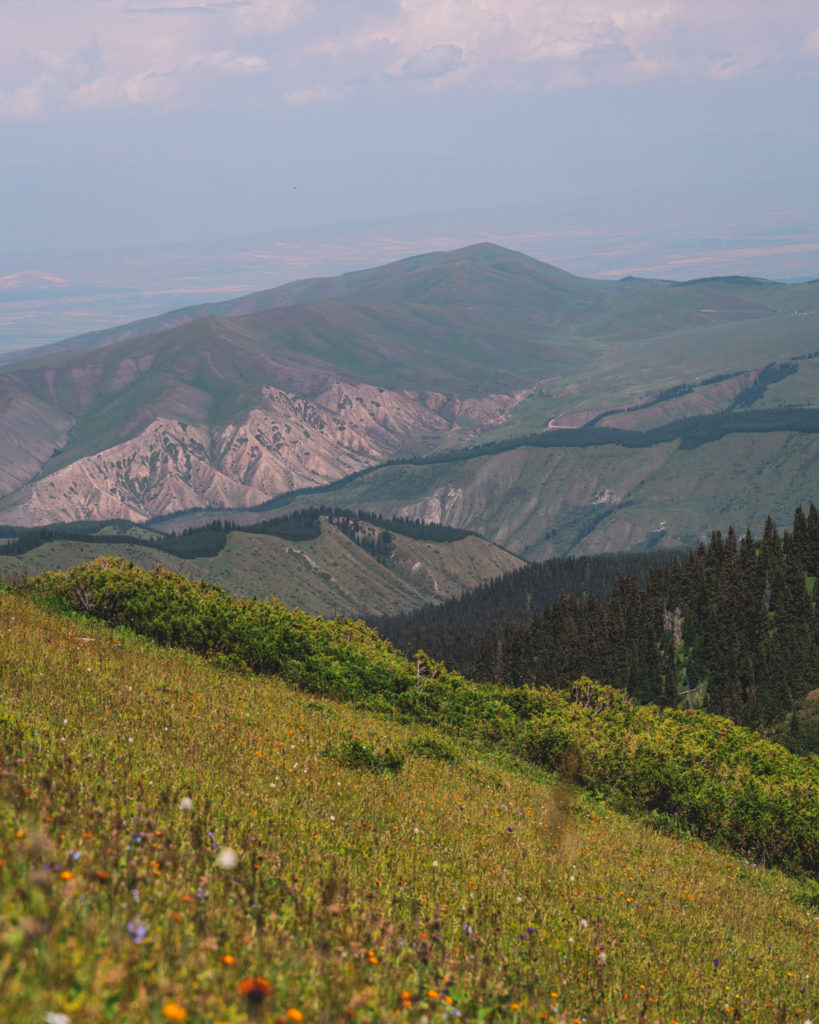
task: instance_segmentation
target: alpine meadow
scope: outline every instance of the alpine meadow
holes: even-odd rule
[[[0,400],[0,1018],[16,1024],[402,1024],[717,1024],[812,1024],[819,1016],[819,500],[815,469],[819,438],[819,281],[784,283],[736,275],[688,280],[583,278],[496,244],[482,243],[170,312],[2,357]]]

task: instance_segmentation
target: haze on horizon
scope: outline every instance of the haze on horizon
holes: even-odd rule
[[[600,0],[228,0],[6,0],[0,12],[0,196],[0,349],[27,336],[31,344],[180,304],[270,286],[295,277],[362,267],[414,252],[490,239],[586,275],[692,277],[710,273],[744,273],[784,278],[819,277],[819,126],[819,10],[807,0],[771,5],[763,0],[624,0],[616,5]]]

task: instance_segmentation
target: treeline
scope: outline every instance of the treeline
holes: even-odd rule
[[[48,573],[26,583],[26,591],[59,608],[86,612],[110,623],[124,625],[159,642],[224,657],[255,672],[278,674],[300,690],[347,701],[402,719],[422,722],[474,739],[485,739],[538,765],[567,772],[574,782],[606,795],[621,808],[650,814],[749,856],[799,872],[819,871],[819,769],[723,718],[688,709],[667,709],[635,705],[616,691],[583,679],[562,690],[477,686],[420,653],[409,661],[362,623],[314,618],[278,603],[235,599],[213,584],[196,583],[158,568],[148,573],[121,560],[103,559],[63,573]]]
[[[47,543],[57,541],[81,541],[86,544],[107,545],[128,545],[146,547],[185,559],[215,556],[225,547],[227,532],[236,527],[232,523],[216,520],[204,526],[185,529],[179,533],[159,534],[149,537],[120,533],[88,532],[100,529],[100,523],[80,523],[63,526],[36,527],[22,532],[13,540],[0,547],[0,555],[20,556]]]
[[[719,374],[699,381],[695,384],[684,383],[673,386],[660,392],[647,401],[622,408],[605,410],[585,423],[586,427],[594,426],[608,417],[617,414],[644,410],[673,399],[686,396],[693,393],[696,388],[702,388],[741,375],[742,370]]]
[[[481,652],[487,647],[494,649],[508,623],[527,624],[535,613],[565,595],[581,598],[593,594],[599,602],[610,599],[616,581],[622,577],[632,577],[644,583],[653,567],[662,566],[672,558],[685,558],[685,552],[653,551],[559,558],[528,564],[440,604],[397,615],[370,619],[369,623],[403,652],[410,654],[420,648],[430,652],[454,670],[471,675]]]
[[[392,532],[415,539],[443,542],[458,540],[474,535],[468,531],[406,518],[388,519],[362,509],[356,512],[331,506],[322,506],[294,511],[286,515],[251,524],[240,525],[230,520],[217,519],[205,525],[165,534],[157,532],[147,537],[126,532],[133,524],[117,523],[122,532],[99,532],[104,528],[112,529],[109,524],[82,522],[21,530],[13,527],[12,539],[0,546],[0,554],[20,556],[46,543],[64,540],[103,545],[132,545],[144,547],[185,559],[214,557],[225,548],[228,533],[236,531],[268,535],[297,542],[315,539],[321,534],[320,520],[324,516],[358,545],[382,562],[388,561],[392,551]]]
[[[771,363],[764,367],[759,373],[755,382],[747,387],[736,396],[728,410],[750,408],[756,402],[761,399],[769,386],[780,381],[797,372],[798,368],[795,362],[788,362],[781,364]]]
[[[460,666],[477,680],[512,686],[560,687],[583,673],[621,690],[638,702],[703,708],[757,729],[787,720],[790,732],[781,737],[795,750],[817,749],[817,736],[799,735],[806,717],[800,713],[800,701],[817,686],[819,675],[819,605],[814,598],[814,584],[819,571],[819,514],[813,504],[807,516],[800,507],[795,512],[792,532],[780,536],[770,517],[758,542],[748,533],[739,539],[731,528],[724,537],[719,531],[684,558],[651,567],[643,581],[634,573],[616,578],[607,601],[590,591],[580,598],[570,593],[533,611],[527,623],[509,622],[493,631],[487,626],[492,611],[484,607],[472,622],[444,607],[436,635],[434,609],[414,635],[390,632],[407,650],[422,640],[434,655],[444,657],[452,650],[451,622],[458,621],[463,634],[480,636],[471,664]]]

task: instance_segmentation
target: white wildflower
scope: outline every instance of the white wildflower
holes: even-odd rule
[[[46,1024],[71,1024],[71,1020],[69,1016],[60,1012],[47,1011],[43,1015],[42,1021]]]
[[[179,809],[184,812],[192,810],[193,806],[193,802],[191,796],[183,796],[179,802]]]
[[[216,865],[223,870],[232,870],[238,865],[238,856],[232,848],[225,847],[220,850],[216,860]]]

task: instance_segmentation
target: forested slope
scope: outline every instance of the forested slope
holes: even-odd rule
[[[524,624],[511,599],[517,581],[527,580],[528,568],[497,584],[432,611],[382,622],[381,627],[407,651],[419,645],[477,678],[512,686],[562,686],[582,672],[619,689],[638,701],[669,706],[701,707],[753,727],[766,727],[788,720],[787,742],[796,749],[817,749],[816,722],[801,706],[819,678],[819,611],[813,589],[819,569],[819,514],[813,505],[806,516],[800,506],[795,512],[792,531],[781,536],[770,518],[759,542],[749,532],[739,539],[730,527],[724,537],[719,531],[684,558],[652,566],[642,580],[634,571],[614,580],[610,598],[604,599],[591,587],[580,597],[576,589],[533,610]],[[459,657],[459,637],[470,638],[463,643],[472,660]]]

